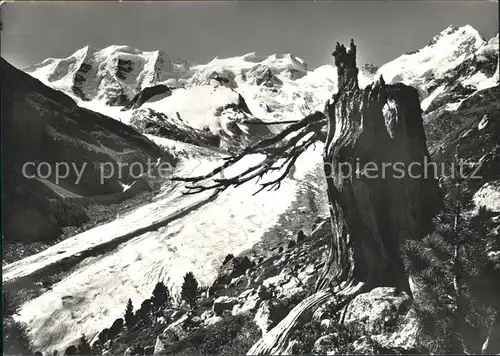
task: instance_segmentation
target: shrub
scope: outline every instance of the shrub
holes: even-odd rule
[[[319,321],[312,321],[307,323],[300,328],[295,331],[292,337],[292,339],[297,341],[293,348],[293,354],[311,354],[314,347],[314,343],[325,333]]]
[[[136,325],[143,325],[150,326],[152,323],[152,319],[151,317],[153,308],[153,304],[151,300],[152,299],[147,299],[142,302],[141,307],[137,310],[135,315],[136,319]]]
[[[312,320],[293,332],[291,339],[296,341],[292,350],[293,354],[311,354],[318,351],[314,349],[314,345],[319,338],[325,335],[331,334],[335,334],[334,343],[331,345],[332,349],[328,351],[335,351],[335,354],[352,354],[354,350],[352,347],[352,343],[361,336],[355,333],[342,324],[336,323],[327,327],[323,325],[318,321]]]
[[[191,354],[212,355],[216,354],[221,355],[228,355],[245,354],[250,348],[259,338],[261,334],[260,329],[254,324],[252,314],[242,314],[237,316],[229,316],[220,322],[194,331],[185,338],[174,344],[167,350],[167,354],[184,355]]]

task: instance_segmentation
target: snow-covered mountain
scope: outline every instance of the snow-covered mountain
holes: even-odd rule
[[[421,105],[424,111],[431,110],[433,102],[446,96],[449,109],[456,108],[459,103],[476,91],[497,85],[499,80],[498,61],[498,35],[487,41],[472,27],[467,25],[462,27],[451,26],[432,38],[429,44],[423,48],[410,53],[407,53],[384,65],[377,71],[376,76],[382,75],[387,83],[401,82],[414,87],[419,91],[422,100]]]
[[[118,105],[129,100],[140,91],[160,83],[173,84],[182,83],[182,78],[189,76],[190,69],[189,64],[181,60],[172,59],[165,53],[161,51],[140,51],[127,46],[117,46],[113,45],[98,51],[88,46],[80,49],[68,57],[63,59],[49,58],[39,64],[23,69],[32,75],[52,87],[75,95],[86,102],[95,99],[103,101],[109,105]]]
[[[322,110],[325,102],[336,88],[336,69],[330,65],[325,65],[309,72],[303,60],[290,54],[275,54],[265,57],[260,57],[253,53],[231,58],[215,58],[207,64],[195,64],[171,58],[162,51],[144,52],[125,46],[111,46],[98,51],[86,46],[65,59],[50,58],[41,63],[24,69],[28,73],[52,88],[60,90],[73,97],[81,106],[102,113],[151,133],[158,132],[159,126],[155,122],[166,123],[170,127],[182,127],[182,131],[198,132],[201,145],[211,144],[225,150],[234,148],[235,142],[240,143],[240,147],[270,132],[262,125],[255,125],[259,121],[297,120],[317,110]],[[371,82],[374,73],[373,66],[369,66],[360,72],[360,82],[365,85]],[[171,130],[162,130],[166,138],[177,138],[187,135],[169,134]]]
[[[268,56],[259,56],[254,53],[228,58],[215,58],[207,64],[195,64],[171,56],[162,51],[142,51],[125,46],[113,45],[98,51],[86,46],[64,59],[50,58],[39,64],[23,69],[49,86],[63,91],[77,100],[81,106],[103,113],[128,124],[132,118],[137,124],[140,118],[149,122],[160,116],[172,123],[180,117],[187,129],[201,130],[209,134],[205,141],[218,142],[221,148],[232,147],[226,137],[242,139],[246,143],[250,141],[251,131],[245,123],[256,119],[266,121],[296,120],[316,110],[322,110],[325,102],[336,89],[336,68],[326,64],[311,71],[302,59],[289,54],[275,54]],[[431,111],[443,101],[447,101],[447,110],[457,108],[460,103],[475,92],[498,84],[498,35],[487,41],[470,25],[460,27],[450,26],[432,38],[427,46],[410,53],[406,53],[378,68],[370,64],[361,67],[359,78],[360,85],[365,86],[381,75],[389,83],[401,82],[416,87],[420,94],[424,111]]]

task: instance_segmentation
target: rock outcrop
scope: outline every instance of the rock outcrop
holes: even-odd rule
[[[172,89],[166,85],[160,84],[159,85],[148,87],[142,90],[137,94],[133,97],[129,104],[125,105],[122,111],[136,109],[140,107],[147,101],[153,99],[159,100],[169,96],[172,94]]]
[[[357,296],[351,301],[344,312],[343,319],[344,325],[359,334],[365,334],[372,335],[381,333],[386,331],[390,331],[395,328],[398,322],[398,317],[407,313],[412,303],[411,298],[404,292],[398,291],[394,288],[380,287],[372,290],[368,293],[364,293]]]

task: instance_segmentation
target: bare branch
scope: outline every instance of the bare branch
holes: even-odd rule
[[[261,125],[275,125],[290,124],[299,122],[301,120],[297,120],[279,121],[266,121],[268,122],[262,121],[258,121],[246,120],[241,121],[246,124]]]
[[[261,183],[261,187],[255,194],[266,188],[273,189],[279,189],[282,180],[286,177],[301,154],[318,141],[325,141],[325,135],[323,131],[326,124],[326,118],[324,114],[320,112],[316,112],[292,124],[279,133],[273,136],[244,149],[241,153],[224,158],[224,163],[205,175],[190,177],[175,177],[171,180],[188,182],[194,184],[185,187],[189,190],[184,194],[194,194],[214,189],[218,192],[224,191],[230,186],[237,187],[247,182],[256,178],[260,181],[267,172],[284,170],[280,176],[272,181]],[[266,156],[263,161],[255,165],[248,168],[240,174],[230,178],[223,178],[215,179],[214,177],[238,162],[246,156],[253,154],[262,154]],[[213,177],[211,184],[199,184]],[[286,138],[293,134],[293,136],[287,140]]]

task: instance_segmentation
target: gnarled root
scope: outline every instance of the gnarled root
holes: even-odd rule
[[[246,355],[277,354],[285,354],[293,331],[313,319],[317,317],[316,313],[320,307],[328,303],[334,304],[336,310],[340,310],[344,307],[357,295],[364,291],[364,283],[355,284],[351,283],[339,290],[328,290],[320,291],[312,295],[305,299],[294,308],[290,312],[281,322],[267,333],[256,343],[252,347]]]

